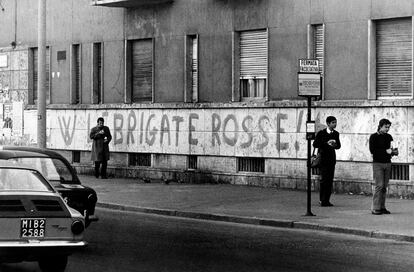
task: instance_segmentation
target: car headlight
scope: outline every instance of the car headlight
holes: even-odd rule
[[[85,227],[82,221],[78,220],[75,220],[72,224],[71,229],[73,234],[78,235],[82,233],[84,231]]]

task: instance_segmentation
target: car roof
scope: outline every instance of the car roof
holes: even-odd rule
[[[6,168],[10,169],[11,168],[18,169],[22,169],[33,170],[38,172],[38,170],[35,170],[37,169],[30,166],[24,164],[18,163],[14,161],[2,160],[0,160],[0,169],[2,168]]]
[[[0,146],[0,159],[8,159],[16,157],[47,157],[58,158],[62,159],[64,157],[63,156],[56,152],[49,149],[35,147],[21,146]]]

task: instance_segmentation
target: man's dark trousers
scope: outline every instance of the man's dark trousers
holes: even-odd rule
[[[320,201],[322,205],[329,204],[330,202],[330,198],[332,191],[333,185],[333,181],[335,169],[335,164],[327,164],[325,165],[321,165],[320,169],[321,173],[320,188]]]
[[[99,177],[100,174],[101,178],[107,178],[107,161],[105,160],[103,161],[95,161],[95,177]],[[102,168],[101,166],[102,163]]]

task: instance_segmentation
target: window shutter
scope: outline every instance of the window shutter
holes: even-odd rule
[[[81,58],[80,49],[80,45],[78,44],[73,46],[74,61],[74,65],[73,69],[74,69],[73,73],[75,78],[74,77],[75,89],[74,91],[75,99],[74,103],[79,103],[80,101],[80,83],[81,77],[80,79],[81,73],[80,75],[81,69],[80,65],[81,63]]]
[[[153,75],[152,70],[153,70],[152,51],[152,39],[148,40],[141,40],[133,41],[132,46],[132,102],[147,101],[152,101],[152,79]]]
[[[192,40],[192,50],[191,54],[192,58],[192,101],[196,102],[197,100],[198,102],[198,49],[197,37],[194,37]]]
[[[38,98],[38,60],[38,52],[37,48],[33,48],[33,101],[36,102]]]
[[[319,61],[319,70],[322,76],[324,73],[324,52],[325,48],[324,47],[324,29],[323,25],[315,25],[314,28],[314,40],[315,44],[314,48],[315,50],[314,54],[315,58]]]
[[[412,73],[412,25],[411,18],[405,18],[403,19],[394,19],[378,21],[376,25],[376,37],[377,41],[376,56],[376,75],[377,97],[411,97],[412,93],[411,89]]]
[[[268,56],[268,35],[266,30],[259,30],[257,31],[245,31],[240,33],[240,78],[267,78]]]

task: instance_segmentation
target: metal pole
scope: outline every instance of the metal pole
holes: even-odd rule
[[[46,91],[45,87],[46,79],[46,18],[46,0],[38,0],[38,82],[37,89],[38,93],[37,102],[38,119],[37,126],[37,142],[39,147],[44,148],[46,147]]]
[[[306,216],[314,216],[314,215],[311,211],[311,169],[310,165],[311,149],[311,140],[309,137],[307,140],[308,157],[307,155],[307,211]],[[307,121],[310,122],[311,120],[311,96],[308,96],[308,100],[307,111],[308,109],[307,116]]]

